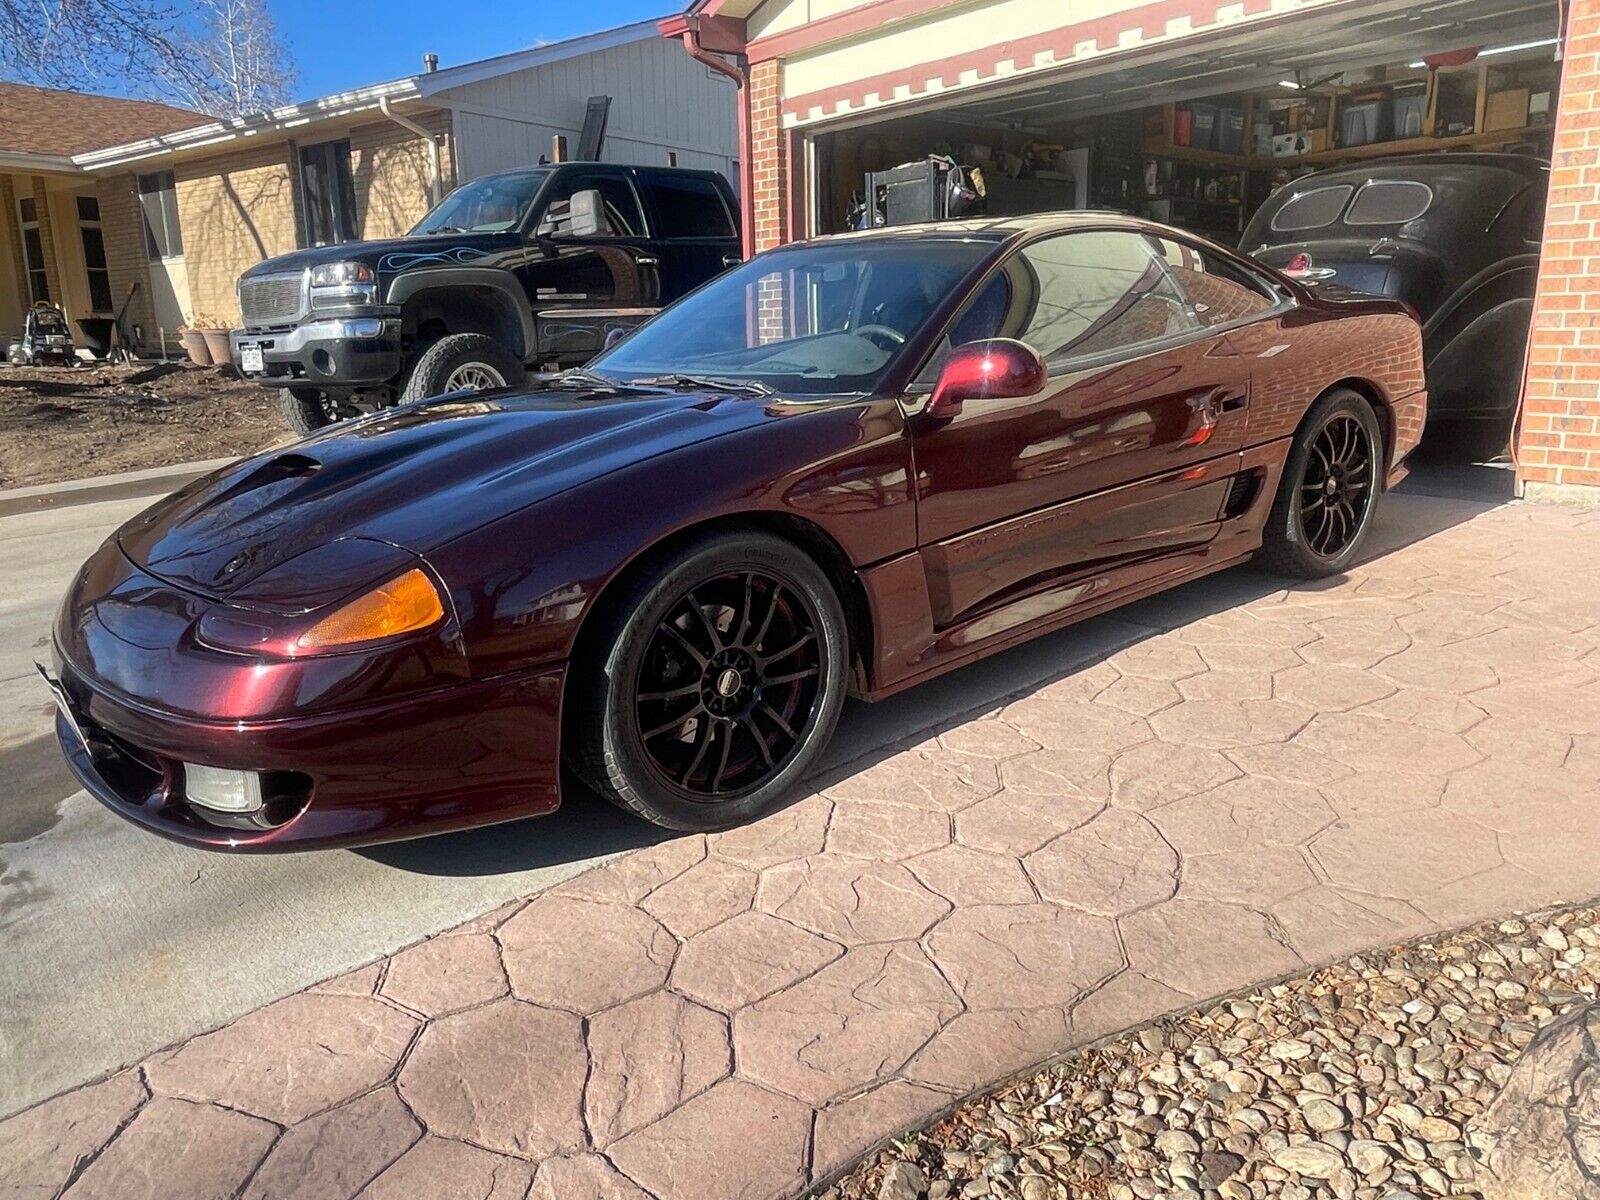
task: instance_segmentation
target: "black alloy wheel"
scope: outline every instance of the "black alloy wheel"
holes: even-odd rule
[[[712,801],[737,797],[760,787],[782,768],[794,751],[815,710],[820,693],[822,668],[815,604],[797,588],[772,575],[752,570],[713,578],[687,591],[660,622],[642,660],[635,692],[636,731],[650,763],[662,782],[687,798]]]
[[[842,608],[824,571],[796,545],[765,532],[714,533],[636,570],[594,620],[573,660],[569,705],[564,715],[568,760],[576,772],[605,797],[655,823],[674,829],[712,830],[747,820],[779,804],[820,758],[843,705],[849,642]]]
[[[1312,552],[1325,559],[1336,559],[1364,529],[1366,513],[1372,501],[1374,474],[1374,449],[1367,430],[1354,413],[1338,413],[1322,426],[1311,446],[1300,488],[1300,524],[1305,543]]]
[[[1308,579],[1340,573],[1355,560],[1371,524],[1385,473],[1384,439],[1373,407],[1363,396],[1344,388],[1334,388],[1318,399],[1303,421],[1288,454],[1274,503],[1266,521],[1258,562],[1271,571]]]

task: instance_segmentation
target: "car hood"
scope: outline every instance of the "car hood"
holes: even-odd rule
[[[416,267],[468,264],[519,243],[518,235],[511,233],[464,233],[421,236],[343,243],[307,248],[267,259],[244,272],[241,278],[300,271],[306,268],[327,263],[353,261],[366,263],[381,275],[389,275]]]
[[[245,459],[185,487],[130,521],[116,535],[124,553],[144,570],[183,589],[223,599],[290,559],[332,541],[368,539],[424,554],[476,527],[635,462],[770,419],[764,399],[739,395],[637,391],[586,393],[560,389],[436,398],[332,427],[302,442]]]

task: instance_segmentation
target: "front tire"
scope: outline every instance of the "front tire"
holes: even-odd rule
[[[283,388],[279,392],[280,406],[292,429],[301,436],[307,436],[341,419],[324,395],[316,390]]]
[[[1267,523],[1257,562],[1268,571],[1303,578],[1319,578],[1343,572],[1358,555],[1373,516],[1384,475],[1384,439],[1371,405],[1360,394],[1338,387],[1324,394],[1313,406],[1296,434]]]
[[[600,616],[586,653],[575,658],[567,719],[569,763],[578,775],[609,800],[651,822],[670,829],[704,831],[745,822],[775,807],[815,765],[833,732],[843,702],[848,662],[848,633],[839,601],[824,571],[794,545],[774,536],[754,532],[713,534],[640,571]]]
[[[520,360],[494,338],[482,334],[465,333],[446,335],[430,345],[418,359],[406,383],[401,399],[406,402],[463,390],[483,390],[520,384],[525,378],[525,370]]]

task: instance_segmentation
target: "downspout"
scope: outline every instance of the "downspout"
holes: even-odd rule
[[[428,146],[430,163],[430,187],[433,205],[437,206],[442,198],[442,172],[440,152],[438,142],[430,132],[415,122],[392,111],[388,96],[379,96],[378,106],[384,115],[396,124],[423,139]]]
[[[682,35],[683,44],[690,57],[710,68],[734,80],[736,85],[737,141],[740,152],[740,166],[741,248],[743,257],[748,260],[754,254],[753,187],[752,146],[748,97],[748,69],[734,67],[718,56],[702,48],[694,18],[689,22]]]

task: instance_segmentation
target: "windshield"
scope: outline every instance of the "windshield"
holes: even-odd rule
[[[850,241],[780,250],[745,263],[668,309],[589,364],[591,369],[620,382],[676,374],[753,381],[789,393],[815,394],[872,391],[906,343],[936,307],[994,247],[992,240],[928,240],[912,241]]]
[[[527,171],[478,179],[455,189],[411,231],[412,235],[470,232],[496,232],[508,230],[521,221],[550,172],[541,168]]]

